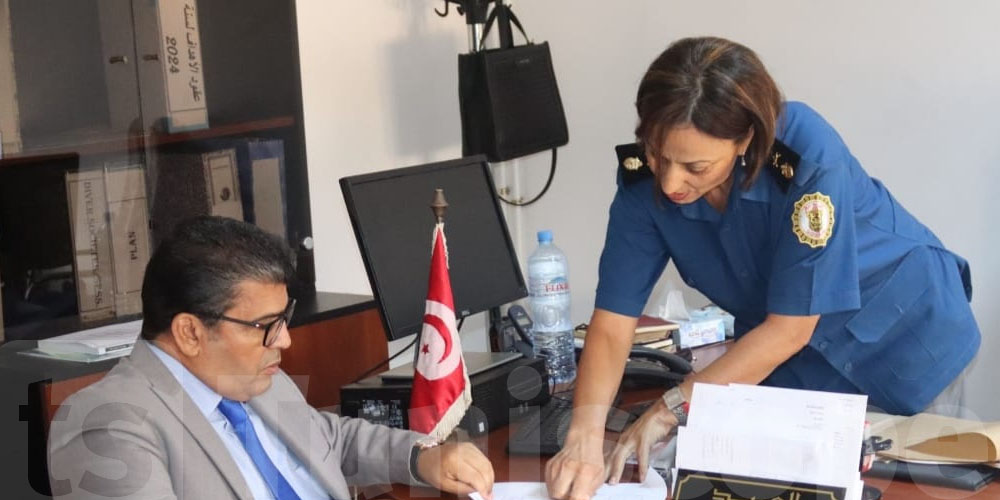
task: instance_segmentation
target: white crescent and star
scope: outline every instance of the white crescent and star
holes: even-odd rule
[[[450,375],[459,365],[461,358],[460,342],[453,310],[444,304],[427,299],[423,326],[421,334],[421,354],[418,358],[416,369],[425,379],[434,380]]]

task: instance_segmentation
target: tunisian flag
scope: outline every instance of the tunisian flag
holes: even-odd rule
[[[410,430],[428,434],[438,439],[445,439],[462,419],[471,401],[470,384],[463,359],[454,310],[454,305],[447,265],[447,251],[443,223],[438,223],[434,230],[428,291],[422,330],[419,338],[417,359],[410,404]]]

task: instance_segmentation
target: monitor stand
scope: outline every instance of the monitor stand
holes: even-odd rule
[[[472,376],[482,372],[502,365],[522,357],[521,353],[513,352],[464,352],[463,358],[468,370],[468,375]],[[408,380],[413,378],[414,366],[411,362],[381,373],[379,376],[384,380]]]

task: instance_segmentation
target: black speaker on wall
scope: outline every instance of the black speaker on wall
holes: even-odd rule
[[[459,93],[463,138],[463,155],[485,154],[490,161],[503,161],[565,145],[568,141],[567,124],[553,69],[548,42],[494,49],[459,55]]]

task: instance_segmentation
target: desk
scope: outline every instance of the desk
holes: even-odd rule
[[[488,456],[494,467],[496,482],[517,481],[544,481],[544,466],[549,457],[510,456],[506,454],[505,446],[517,423],[490,432],[485,436],[469,439],[475,444]],[[971,499],[980,500],[1000,500],[1000,483],[992,483],[982,490],[975,492],[913,484],[913,483],[872,478],[866,478],[865,482],[882,490],[884,500],[911,500],[922,499],[945,500]],[[441,493],[433,489],[413,487],[405,485],[392,485],[388,491],[384,488],[374,488],[364,491],[369,499],[392,499],[396,500],[438,498],[458,498],[453,495]],[[723,344],[695,350],[694,369],[699,370],[724,353],[727,346]],[[655,390],[631,391],[623,397],[623,406],[628,406],[657,397],[663,391]],[[617,437],[615,433],[607,432],[606,437],[607,445],[613,445]]]
[[[515,481],[544,481],[544,465],[549,457],[508,456],[505,450],[505,446],[514,426],[508,426],[494,431],[482,437],[471,439],[490,459],[493,464],[496,482]],[[882,490],[884,500],[915,500],[922,499],[945,500],[971,499],[980,500],[1000,500],[1000,483],[992,483],[978,492],[973,492],[915,484],[902,481],[893,481],[866,477],[865,482]],[[392,499],[397,500],[439,498],[458,498],[454,495],[440,493],[433,489],[413,487],[402,485],[392,485],[391,490],[382,492],[375,488],[369,492],[368,499]],[[615,436],[612,432],[605,437],[612,443]]]

